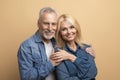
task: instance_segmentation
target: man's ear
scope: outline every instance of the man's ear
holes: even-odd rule
[[[38,28],[40,24],[40,20],[38,19],[37,24]]]

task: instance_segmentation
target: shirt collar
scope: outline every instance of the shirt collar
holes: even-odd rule
[[[38,31],[36,32],[34,38],[35,36],[35,41],[38,42],[43,42],[43,41]],[[51,40],[51,41],[53,45],[53,48],[55,46],[56,42],[54,36]]]
[[[76,43],[77,48],[76,51],[74,51],[70,48],[69,47],[66,43],[64,49],[72,53],[76,53],[77,49],[78,50],[82,48],[79,46],[80,45]]]
[[[34,38],[35,36],[35,41],[38,42],[43,42],[41,37],[38,31],[36,32]]]

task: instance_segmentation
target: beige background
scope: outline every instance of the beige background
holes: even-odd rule
[[[83,35],[83,39],[88,42],[91,43],[96,52],[96,59],[95,59],[98,69],[98,71],[97,80],[120,80],[120,52],[120,4],[120,0],[0,0],[0,80],[19,80],[19,76],[17,60],[17,51],[20,44],[23,41],[34,33],[37,29],[37,25],[36,25],[38,17],[39,10],[43,7],[46,6],[50,6],[54,8],[60,12],[61,13],[69,13],[75,17],[79,22],[81,26]]]

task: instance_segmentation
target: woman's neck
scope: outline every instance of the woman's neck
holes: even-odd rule
[[[68,48],[70,48],[74,51],[76,51],[77,47],[76,48],[76,43],[73,41],[66,44],[70,47]]]

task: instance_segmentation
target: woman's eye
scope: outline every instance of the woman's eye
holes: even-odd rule
[[[67,28],[63,28],[62,31],[65,31],[66,29]]]

